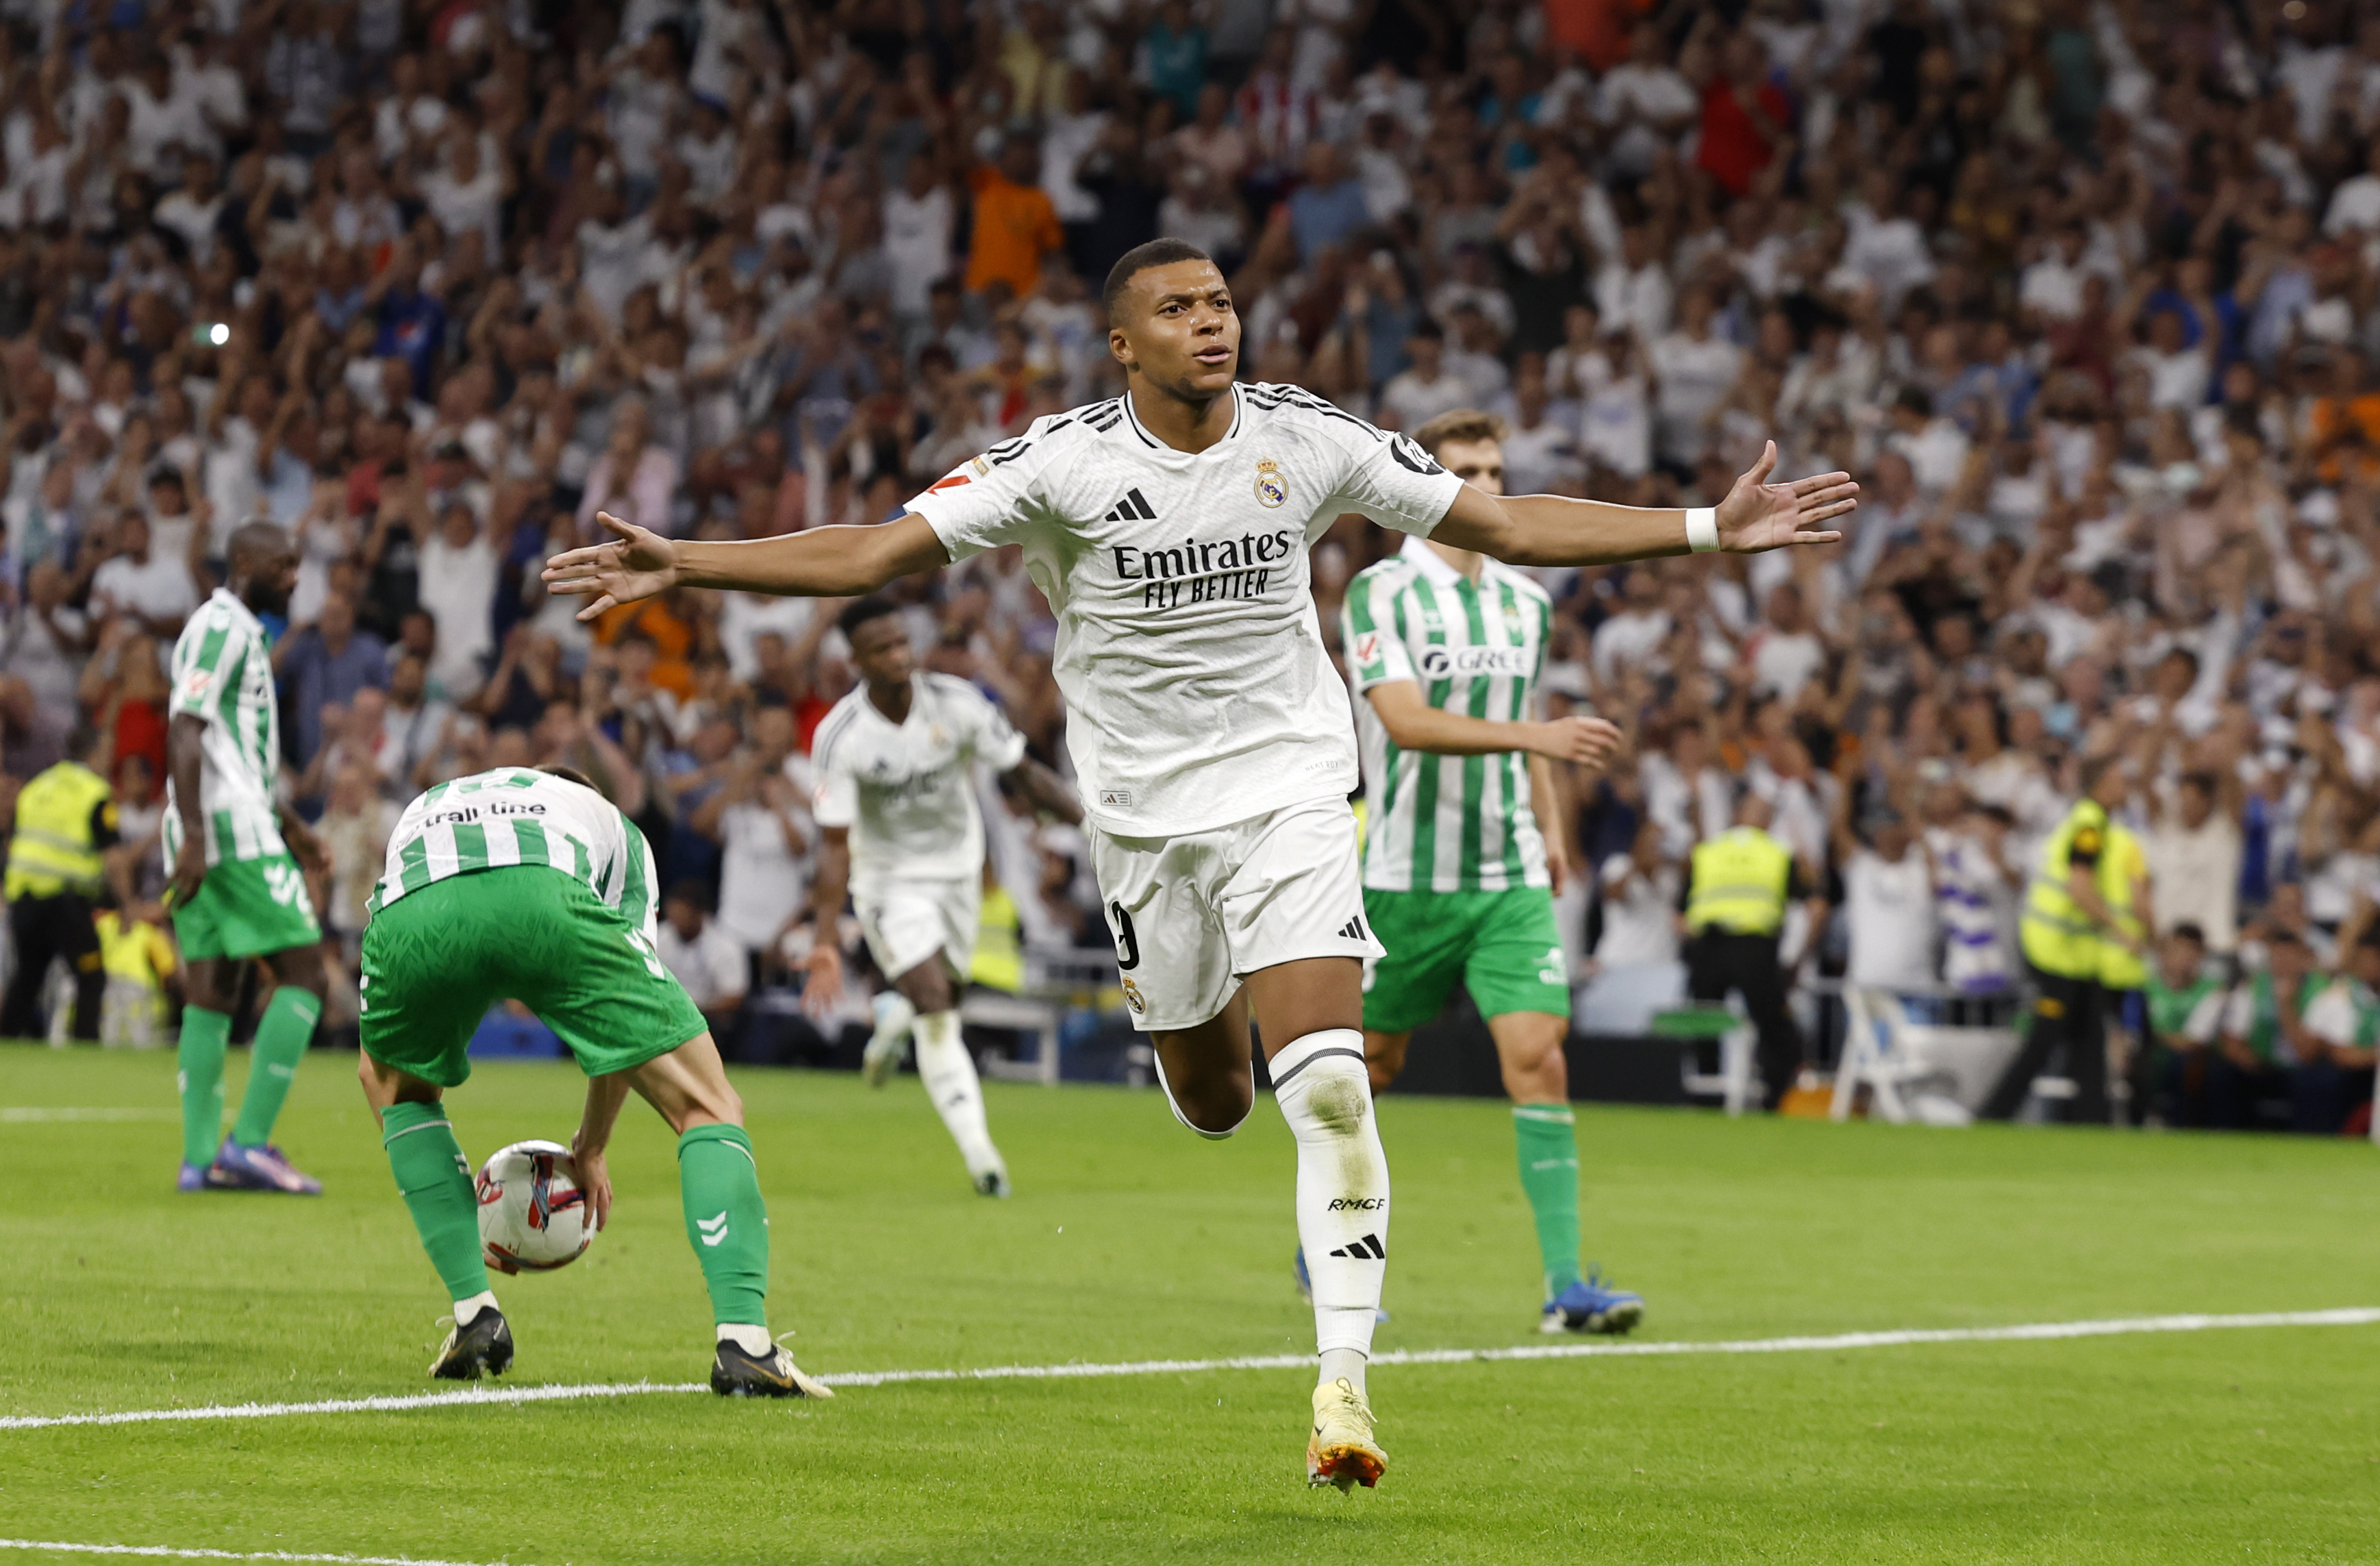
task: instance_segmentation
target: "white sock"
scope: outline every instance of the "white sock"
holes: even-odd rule
[[[1179,1123],[1203,1138],[1219,1141],[1232,1137],[1246,1118],[1245,1113],[1240,1121],[1221,1131],[1209,1131],[1196,1124],[1185,1116],[1172,1095],[1162,1066],[1161,1059],[1152,1051],[1152,1062],[1160,1088],[1172,1111]],[[1254,1092],[1251,1088],[1251,1106]],[[1253,1082],[1252,1067],[1250,1076]]]
[[[871,1003],[874,1021],[872,1046],[888,1045],[907,1033],[917,1015],[914,1004],[897,990],[888,989],[880,993]]]
[[[492,1291],[482,1291],[475,1294],[454,1302],[454,1317],[456,1327],[468,1327],[482,1309],[498,1308],[496,1297]]]
[[[1390,1200],[1389,1173],[1378,1132],[1360,1031],[1332,1028],[1296,1038],[1270,1060],[1276,1099],[1297,1143],[1296,1213],[1300,1239],[1311,1281],[1323,1382],[1345,1377],[1362,1390],[1361,1357],[1369,1353],[1384,1277]],[[1357,1357],[1353,1375],[1347,1369],[1350,1354]]]
[[[1319,1383],[1326,1386],[1341,1378],[1348,1380],[1359,1396],[1366,1394],[1366,1374],[1367,1360],[1364,1353],[1352,1349],[1330,1349],[1319,1354]]]
[[[1002,1167],[1001,1158],[990,1136],[977,1069],[962,1039],[959,1014],[954,1010],[918,1016],[915,1027],[916,1059],[918,1074],[933,1104],[959,1148],[972,1176]]]
[[[770,1352],[773,1341],[765,1325],[745,1324],[719,1324],[715,1341],[735,1343],[745,1352],[757,1357],[764,1356]]]

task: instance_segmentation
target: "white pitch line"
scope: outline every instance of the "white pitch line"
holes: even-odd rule
[[[108,1123],[178,1121],[181,1117],[177,1110],[112,1107],[0,1106],[0,1124],[79,1123],[104,1122]]]
[[[0,1549],[79,1554],[225,1560],[341,1563],[345,1566],[473,1566],[468,1563],[431,1560],[416,1558],[369,1556],[337,1553],[304,1553],[279,1551],[237,1551],[209,1548],[96,1544],[76,1542],[0,1539]]]
[[[2313,1311],[2173,1315],[1956,1329],[1915,1329],[1749,1340],[1621,1342],[1569,1342],[1495,1348],[1389,1351],[1371,1356],[1373,1366],[1593,1358],[1786,1354],[1938,1344],[2050,1341],[2126,1335],[2296,1327],[2380,1325],[2380,1307],[2346,1307]],[[420,1410],[707,1391],[707,1383],[630,1383],[537,1385],[310,1402],[212,1405],[86,1414],[0,1416],[0,1430]],[[1311,1354],[1275,1355],[837,1373],[816,1378],[832,1387],[875,1387],[905,1383],[1117,1378],[1221,1371],[1311,1368]]]

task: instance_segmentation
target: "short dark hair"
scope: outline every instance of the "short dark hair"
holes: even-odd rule
[[[2204,932],[2198,924],[2189,921],[2180,921],[2172,926],[2168,932],[2171,936],[2203,947],[2206,942]]]
[[[669,886],[664,895],[664,902],[680,901],[688,903],[707,913],[710,911],[710,890],[704,882],[695,878],[680,878]]]
[[[1212,258],[1199,248],[1179,238],[1160,237],[1144,243],[1125,252],[1111,268],[1102,289],[1103,307],[1111,326],[1116,323],[1120,305],[1131,280],[1144,271],[1185,261],[1212,261]]]
[[[577,769],[563,764],[556,763],[538,766],[532,770],[573,783],[599,793],[602,792],[589,776]]]
[[[846,638],[851,638],[858,628],[873,620],[900,613],[899,606],[888,599],[874,594],[858,599],[847,605],[838,615],[837,625]]]

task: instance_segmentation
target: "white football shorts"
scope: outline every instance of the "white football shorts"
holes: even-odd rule
[[[969,971],[978,937],[981,895],[979,878],[892,879],[853,887],[854,906],[875,964],[887,979],[896,979],[940,952],[946,956],[963,986]]]
[[[1122,837],[1087,827],[1093,866],[1104,896],[1125,998],[1136,1030],[1167,1031],[1195,1026],[1219,1014],[1247,974],[1289,961],[1331,955],[1370,960],[1384,954],[1363,917],[1356,822],[1346,800],[1333,797],[1299,803],[1224,827],[1174,837]]]

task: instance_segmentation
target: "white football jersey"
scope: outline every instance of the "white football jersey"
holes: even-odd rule
[[[1014,768],[1026,754],[1025,741],[998,709],[971,685],[952,675],[920,672],[914,675],[908,719],[897,726],[874,706],[864,685],[843,698],[820,723],[813,738],[814,819],[821,826],[848,828],[853,881],[862,886],[892,878],[967,879],[978,876],[985,854],[984,831],[972,786],[972,764],[979,759],[1000,772]]]
[[[1306,547],[1342,514],[1354,511],[1403,532],[1427,537],[1451,508],[1460,485],[1407,436],[1388,434],[1293,385],[1235,385],[1236,418],[1223,439],[1195,455],[1168,447],[1140,426],[1128,395],[1044,419],[959,467],[911,502],[956,559],[1014,543],[1058,620],[1053,671],[1069,710],[1068,745],[1091,824],[1120,837],[1164,837],[1208,830],[1311,799],[1349,795],[1358,783],[1356,747],[1346,690],[1330,665],[1311,594]]]

